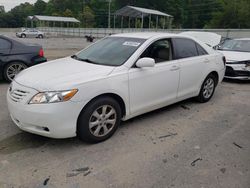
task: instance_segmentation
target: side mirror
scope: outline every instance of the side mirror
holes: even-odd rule
[[[214,50],[218,50],[220,47],[220,45],[217,45],[213,47]]]
[[[154,59],[145,57],[146,58],[142,58],[140,59],[136,62],[136,66],[139,68],[150,67],[154,67],[155,65],[155,60]]]

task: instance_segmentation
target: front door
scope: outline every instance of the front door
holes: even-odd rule
[[[140,114],[149,111],[165,106],[171,102],[176,100],[179,81],[180,72],[179,67],[179,62],[175,60],[172,60],[172,47],[170,39],[164,39],[155,42],[149,46],[141,56],[140,58],[149,57],[155,59],[156,64],[154,67],[144,68],[140,68],[134,67],[129,70],[129,83],[130,105],[130,113],[134,115]]]

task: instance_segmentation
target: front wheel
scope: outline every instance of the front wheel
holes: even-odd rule
[[[209,74],[211,75],[208,75],[204,81],[200,90],[200,92],[198,96],[197,95],[197,100],[202,103],[208,102],[212,97],[214,93],[216,86],[217,79],[216,78],[213,74]]]
[[[38,38],[42,39],[43,37],[44,36],[40,34],[39,36],[38,34]]]
[[[109,138],[114,134],[120,123],[121,119],[121,110],[120,106],[118,102],[112,98],[108,97],[100,97],[93,101],[89,104],[87,106],[81,113],[78,119],[77,128],[77,134],[80,139],[84,141],[94,143],[101,142]]]

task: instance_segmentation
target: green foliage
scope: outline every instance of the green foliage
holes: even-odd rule
[[[149,0],[112,0],[111,7],[111,13],[112,13],[126,5],[130,5],[160,10],[161,11],[174,16],[173,27],[176,28],[250,28],[250,0],[159,0],[155,1]],[[35,4],[24,3],[17,6],[7,13],[0,8],[0,27],[21,27],[25,25],[26,17],[32,15],[44,15],[63,16],[74,17],[80,20],[83,27],[108,27],[108,16],[109,0],[49,0],[47,3],[42,0],[37,0]],[[162,18],[159,18],[159,27],[163,27],[164,22]],[[155,27],[155,17],[153,15],[151,27]],[[145,22],[144,27],[148,27],[149,18],[145,18]],[[128,26],[128,22],[127,18],[124,18],[124,26]],[[116,19],[118,28],[120,24],[120,19]],[[111,16],[111,25],[113,25],[113,16]],[[139,18],[136,24],[140,27]],[[132,19],[133,25],[135,25]]]
[[[250,0],[230,0],[232,1],[226,0],[221,0],[220,2],[222,6],[222,11],[213,13],[213,18],[212,18],[207,26],[207,27],[212,28],[250,28]]]

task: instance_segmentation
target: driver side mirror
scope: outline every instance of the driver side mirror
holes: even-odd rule
[[[136,67],[141,68],[150,67],[154,67],[155,65],[155,60],[153,58],[149,58],[145,57],[140,59],[136,62]]]
[[[220,47],[220,45],[217,45],[213,47],[214,50],[218,50]]]

